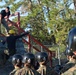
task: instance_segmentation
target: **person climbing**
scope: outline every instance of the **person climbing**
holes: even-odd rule
[[[16,40],[23,37],[24,36],[29,34],[29,32],[26,32],[19,35],[16,35],[15,31],[13,30],[9,30],[8,34],[10,35],[8,36],[7,36],[5,40],[2,41],[3,44],[7,43],[8,53],[9,53],[8,58],[13,55],[16,54]]]
[[[8,26],[8,20],[10,16],[14,16],[18,15],[18,12],[17,12],[13,14],[10,13],[10,9],[11,8],[7,7],[3,10],[1,10],[0,17],[0,24],[1,22],[6,29],[6,33],[9,32],[10,28]]]
[[[8,7],[6,7],[6,9],[1,11],[0,16],[0,20],[4,27],[5,27],[8,33],[9,30],[8,24],[6,20],[7,19],[8,19],[10,15],[10,8]]]

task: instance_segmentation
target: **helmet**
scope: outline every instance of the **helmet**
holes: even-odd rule
[[[35,61],[35,57],[34,54],[30,53],[25,53],[23,57],[23,63],[26,63],[34,65]]]
[[[70,50],[75,51],[76,49],[76,27],[73,28],[69,31],[67,43]]]
[[[23,59],[21,55],[17,54],[15,54],[12,58],[12,64],[14,65],[18,65],[16,66],[22,65],[22,59]]]
[[[13,30],[9,30],[9,34],[15,34],[15,31]]]
[[[68,48],[66,50],[66,55],[73,56],[74,55],[72,51]]]
[[[46,52],[40,52],[36,54],[36,60],[37,58],[38,62],[41,62],[46,61],[44,62],[48,61],[48,56]]]

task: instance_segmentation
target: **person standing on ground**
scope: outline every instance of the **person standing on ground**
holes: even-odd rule
[[[73,57],[72,55],[73,60],[71,61],[74,61],[75,65],[74,63],[73,67],[70,68],[60,75],[76,75],[76,27],[75,27],[71,29],[68,34],[68,40],[67,41],[69,50],[73,52]]]
[[[48,59],[48,54],[45,52],[40,52],[36,54],[36,58],[39,63],[40,66],[38,70],[37,71],[42,75],[58,75],[58,73],[54,71],[51,67],[47,65]]]
[[[63,67],[61,71],[61,73],[65,73],[67,71],[75,65],[75,59],[73,59],[73,57],[74,53],[72,51],[68,50],[66,54],[68,57],[68,61]]]
[[[41,75],[35,70],[33,65],[35,64],[35,58],[34,54],[30,53],[25,53],[25,55],[23,57],[23,62],[24,66],[21,70],[17,71],[16,75]]]

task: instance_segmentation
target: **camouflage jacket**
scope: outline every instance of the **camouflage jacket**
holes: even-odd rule
[[[17,71],[15,75],[40,75],[37,71],[31,68],[25,67],[24,66],[21,70]]]
[[[42,75],[58,75],[51,67],[47,66],[45,66],[41,65],[37,71]]]
[[[16,72],[22,68],[16,67],[18,68],[15,68],[12,72],[11,71],[9,75],[15,75]]]
[[[67,71],[61,74],[62,75],[76,75],[76,65],[74,66]]]
[[[61,73],[63,73],[67,71],[74,66],[75,66],[75,63],[69,62],[63,67],[63,70],[62,68]]]

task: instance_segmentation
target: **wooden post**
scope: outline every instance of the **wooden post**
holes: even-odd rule
[[[50,65],[52,68],[52,52],[49,52],[49,57]]]
[[[18,27],[20,27],[20,13],[18,11]]]
[[[28,52],[31,52],[31,44],[28,44]],[[28,35],[28,42],[30,43],[31,42],[30,39],[30,35]]]

